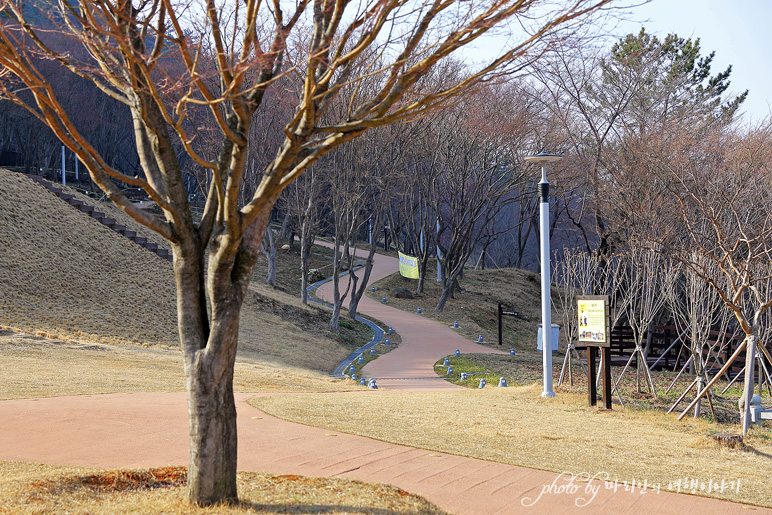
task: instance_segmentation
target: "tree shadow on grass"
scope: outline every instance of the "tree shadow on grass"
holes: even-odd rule
[[[240,501],[237,507],[254,510],[259,513],[276,514],[314,514],[337,513],[372,515],[403,515],[407,512],[378,508],[341,505],[315,504],[281,505],[255,503]],[[425,507],[417,511],[410,510],[410,513],[425,515],[445,515],[445,512],[438,509],[435,511],[428,511]]]

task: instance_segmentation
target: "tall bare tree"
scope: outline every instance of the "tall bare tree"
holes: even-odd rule
[[[671,197],[678,208],[680,224],[673,224],[673,230],[652,236],[663,253],[681,262],[712,287],[735,318],[746,337],[720,373],[745,350],[745,381],[742,403],[743,435],[748,432],[750,421],[750,403],[754,388],[754,365],[762,320],[772,305],[772,293],[766,288],[772,275],[772,268],[769,264],[772,257],[772,213],[765,206],[772,202],[772,190],[769,185],[770,167],[772,160],[772,124],[767,120],[763,125],[745,133],[713,127],[698,127],[689,132],[679,128],[678,136],[662,136],[668,143],[660,145],[662,152],[657,160],[660,168],[671,180]],[[695,405],[721,374],[717,375],[683,412],[681,417]]]
[[[81,0],[53,5],[48,27],[27,16],[28,0],[1,0],[0,5],[0,95],[26,107],[80,158],[94,181],[123,212],[170,241],[173,250],[180,338],[184,355],[190,425],[189,498],[202,506],[236,498],[236,414],[232,383],[240,312],[271,210],[283,189],[322,156],[371,128],[424,116],[453,98],[501,74],[511,74],[541,55],[559,33],[583,23],[611,0],[501,0],[461,2],[442,0],[407,2],[399,0],[259,2],[149,0]],[[103,93],[123,103],[131,114],[142,174],[126,174],[112,167],[72,122],[72,113],[61,103],[61,92],[40,74],[41,63],[52,61],[97,86]],[[284,139],[265,167],[253,196],[243,199],[251,124],[265,97],[289,67],[301,85],[291,117],[284,122]],[[510,20],[514,21],[502,50],[457,79],[434,88],[420,79],[459,49],[501,29]],[[183,154],[212,175],[201,222],[196,222],[190,208],[180,161]],[[220,141],[217,153],[198,153],[187,118],[200,109],[207,110],[216,123],[212,129]],[[162,208],[162,216],[142,211],[125,197],[116,181],[144,190]],[[85,57],[60,50],[49,36],[53,31],[72,38],[85,48]],[[346,115],[339,119],[322,118],[333,101],[345,93]],[[356,86],[366,79],[378,87],[361,90]]]

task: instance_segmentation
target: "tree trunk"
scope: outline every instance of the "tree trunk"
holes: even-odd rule
[[[424,293],[424,289],[426,274],[428,263],[429,258],[428,253],[425,258],[419,260],[419,277],[416,292],[420,294]]]
[[[237,470],[237,441],[236,410],[232,387],[233,365],[227,366],[218,371],[216,366],[208,362],[202,350],[187,378],[190,439],[188,478],[188,491],[190,500],[197,504],[206,506],[220,502],[235,502],[237,498],[236,474]],[[238,319],[226,322],[238,329]]]
[[[308,236],[303,230],[301,233],[300,250],[301,272],[301,297],[303,304],[308,305],[308,275],[309,271],[308,258],[309,251]]]
[[[352,296],[349,305],[349,309],[348,316],[354,320],[356,316],[359,302],[364,294],[368,285],[373,265],[373,260],[375,252],[375,246],[371,246],[364,266],[362,280],[361,284],[357,288],[357,277],[352,269],[350,272],[352,275],[353,284],[352,289]]]
[[[178,325],[184,356],[189,418],[189,449],[188,494],[191,501],[200,505],[237,500],[236,477],[237,451],[236,414],[232,382],[238,336],[239,316],[242,295],[238,294],[230,279],[220,272],[209,281],[215,293],[212,297],[210,318],[205,296],[204,259],[202,253],[194,249],[193,243],[184,250],[174,244],[174,264],[178,303]],[[217,257],[214,252],[210,258],[210,277],[217,264]],[[216,284],[218,278],[222,283],[226,278],[229,284]]]
[[[277,251],[276,246],[276,241],[274,237],[273,232],[269,227],[265,233],[261,247],[261,249],[267,260],[268,270],[265,281],[265,284],[275,288],[276,272],[276,255]]]

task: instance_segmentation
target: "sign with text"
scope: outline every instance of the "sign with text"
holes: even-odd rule
[[[401,276],[408,278],[419,279],[419,273],[417,261],[416,257],[409,256],[400,252],[399,253],[399,271]]]
[[[582,296],[577,298],[578,330],[578,336],[577,340],[581,344],[601,346],[606,346],[610,345],[610,338],[608,326],[608,296]]]

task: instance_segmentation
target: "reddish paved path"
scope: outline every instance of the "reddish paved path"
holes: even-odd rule
[[[552,473],[406,447],[287,422],[269,416],[247,405],[248,394],[238,394],[239,470],[344,477],[392,484],[423,496],[455,515],[490,515],[518,513],[584,513],[737,514],[749,512],[772,514],[772,510],[751,507],[699,497],[662,492],[606,488],[605,482],[592,482],[595,492],[582,481],[567,489],[567,478]],[[5,459],[102,468],[160,466],[187,463],[187,409],[184,393],[138,393],[0,401],[0,459]],[[404,340],[400,348],[373,362],[366,373],[382,378],[378,384],[398,387],[447,388],[447,383],[430,379],[434,361],[459,347],[463,352],[480,351],[480,347],[461,339],[449,329],[436,324],[424,337],[427,320],[369,301],[363,301],[362,310],[367,310],[400,332]],[[356,393],[355,395],[388,394],[382,391]]]
[[[463,388],[443,380],[434,371],[434,364],[438,359],[454,353],[457,348],[463,353],[501,353],[501,351],[482,346],[462,337],[453,329],[440,323],[417,314],[412,314],[363,296],[359,305],[359,311],[368,315],[389,325],[400,335],[402,342],[398,348],[367,364],[363,369],[364,376],[376,378],[379,387],[413,391],[422,390],[443,390]],[[398,271],[398,259],[377,254],[369,282],[373,283]],[[330,303],[333,296],[333,286],[331,281],[319,288],[319,296]]]

